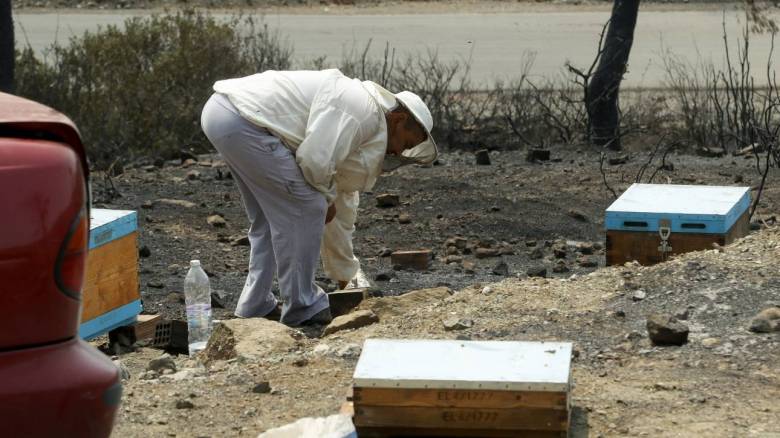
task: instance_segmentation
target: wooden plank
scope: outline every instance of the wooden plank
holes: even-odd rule
[[[432,250],[422,249],[424,250],[402,251],[396,251],[391,254],[391,262],[394,266],[397,265],[403,267],[423,271],[429,268],[432,257]]]
[[[353,392],[353,401],[359,406],[440,407],[449,407],[495,409],[507,409],[531,407],[564,410],[568,409],[566,392],[471,390],[426,389],[384,388],[366,388],[354,387]]]
[[[568,434],[567,431],[547,431],[525,430],[506,430],[484,429],[435,429],[403,428],[399,427],[385,428],[356,427],[359,438],[382,438],[405,437],[430,437],[434,436],[443,437],[452,437],[491,438],[495,437],[518,438],[566,438]]]
[[[609,230],[606,234],[606,265],[618,265],[635,260],[644,265],[650,265],[665,261],[658,249],[661,241],[658,233],[652,232],[638,232]],[[673,250],[670,256],[689,252],[709,249],[713,249],[713,243],[723,246],[749,233],[749,220],[746,211],[737,221],[727,234],[671,233],[668,240]]]
[[[448,408],[364,406],[356,404],[355,408],[354,425],[362,427],[392,427],[400,425],[411,428],[479,429],[514,430],[533,430],[562,431],[568,429],[568,411],[557,409],[525,408],[519,409],[487,409],[465,408]]]
[[[116,308],[140,298],[138,278],[138,268],[137,231],[90,251],[88,255],[82,299],[82,321],[87,321]]]

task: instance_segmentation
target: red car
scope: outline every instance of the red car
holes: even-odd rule
[[[8,94],[0,93],[0,437],[106,437],[110,435],[121,397],[122,389],[117,367],[104,355],[78,337],[81,292],[88,248],[89,216],[88,170],[85,153],[77,128],[67,117],[43,105]]]

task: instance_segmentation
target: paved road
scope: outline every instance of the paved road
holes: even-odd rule
[[[520,71],[525,51],[537,54],[531,73],[540,79],[560,74],[563,65],[567,60],[578,66],[588,66],[594,54],[601,26],[608,18],[609,12],[546,12],[542,13],[406,15],[268,15],[265,20],[272,28],[279,29],[293,44],[297,59],[311,59],[324,54],[335,63],[350,46],[363,47],[369,39],[373,39],[372,53],[380,55],[387,40],[400,52],[437,50],[443,60],[472,59],[472,77],[477,82],[486,84],[496,79],[510,79]],[[642,11],[640,15],[626,84],[633,87],[656,87],[664,85],[664,70],[659,56],[664,47],[692,61],[701,56],[722,62],[722,13],[705,11],[673,12]],[[39,51],[56,40],[63,42],[69,37],[110,24],[121,24],[130,14],[80,13],[16,13],[17,44],[29,44]],[[769,49],[769,37],[754,37],[751,48],[757,68],[764,63]],[[736,37],[740,30],[737,13],[727,13],[727,26],[731,36]]]

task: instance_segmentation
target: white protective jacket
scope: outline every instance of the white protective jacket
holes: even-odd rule
[[[329,204],[335,203],[337,215],[325,229],[321,253],[326,274],[333,280],[350,281],[359,270],[359,260],[354,256],[352,241],[359,199],[359,191],[371,191],[381,171],[387,145],[387,130],[385,114],[397,105],[393,94],[373,82],[350,79],[336,69],[320,71],[269,71],[242,78],[219,81],[214,84],[214,90],[226,96],[246,120],[267,129],[282,140],[284,144],[295,152],[297,162],[307,182],[326,197]]]

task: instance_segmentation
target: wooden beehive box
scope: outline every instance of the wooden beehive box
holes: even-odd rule
[[[360,437],[419,436],[513,437],[521,436],[546,437],[566,437],[569,429],[571,374],[570,368],[572,345],[568,343],[428,340],[387,340],[371,339],[366,341],[355,371],[353,388],[354,422]]]
[[[118,327],[134,323],[141,309],[138,275],[137,214],[133,211],[98,209],[91,209],[89,250],[82,294],[82,309],[79,335],[86,340],[98,336]]]
[[[636,260],[641,264],[648,265],[663,261],[676,254],[713,248],[714,243],[723,246],[749,233],[748,211],[750,203],[749,187],[696,186],[684,185],[633,184],[606,211],[605,225],[606,231],[606,265],[614,265]],[[666,245],[662,241],[662,233],[666,238]]]

